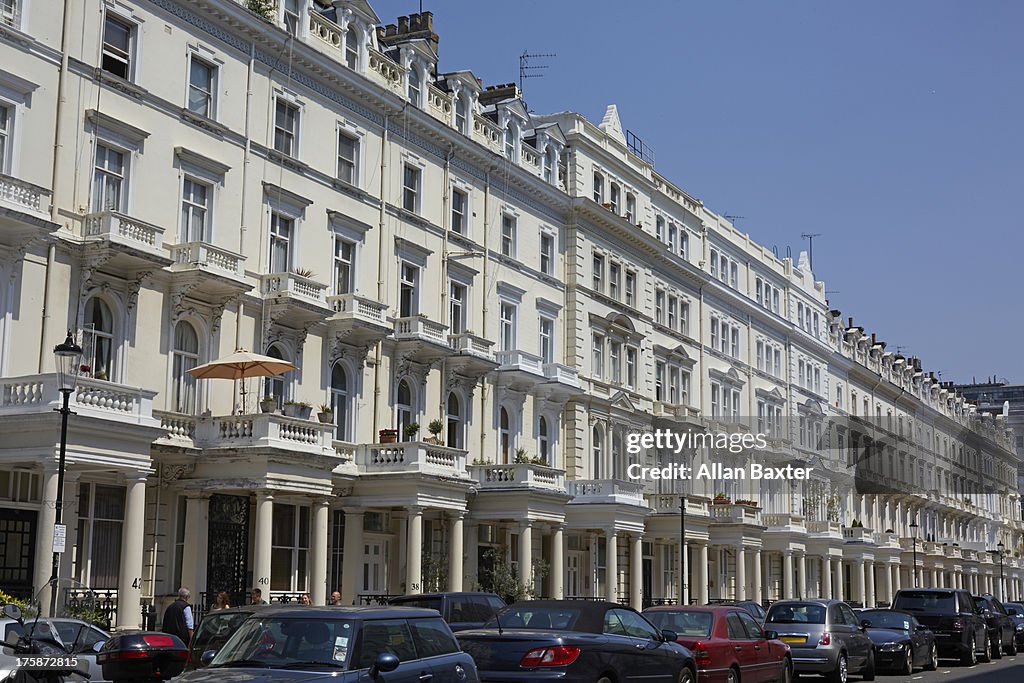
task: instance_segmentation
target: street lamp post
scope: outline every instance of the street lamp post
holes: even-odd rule
[[[911,530],[913,538],[913,568],[912,568],[914,580],[914,586],[915,588],[919,587],[918,573],[917,552],[916,548],[917,540],[917,532],[918,526],[916,518],[910,524],[909,526]]]
[[[685,605],[686,593],[687,569],[686,530],[686,495],[680,495],[680,556],[679,605]]]
[[[1004,551],[1005,547],[1002,541],[997,544],[997,548],[999,560],[999,576],[1000,580],[999,582],[998,599],[1002,601],[1005,600],[1004,591],[1003,561]]]
[[[55,509],[54,539],[52,559],[50,617],[56,616],[57,597],[59,580],[60,556],[64,549],[62,540],[67,537],[62,522],[62,514],[66,457],[68,417],[72,412],[69,407],[70,396],[74,392],[80,368],[80,362],[83,351],[75,342],[69,329],[66,340],[54,348],[55,363],[58,377],[58,388],[62,395],[62,405],[56,411],[61,414],[61,431],[59,449],[58,476]]]

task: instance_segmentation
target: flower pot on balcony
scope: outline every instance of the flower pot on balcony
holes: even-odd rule
[[[322,412],[317,412],[317,417],[320,423],[329,424],[333,422],[334,414],[330,411]]]
[[[385,444],[390,443],[397,443],[398,437],[398,429],[383,429],[378,432],[379,443]]]
[[[277,407],[277,403],[276,398],[270,397],[264,399],[260,401],[259,405],[262,413],[270,413],[274,412]]]
[[[284,412],[285,416],[306,420],[310,419],[312,411],[312,406],[307,405],[300,403],[286,403],[284,406]]]

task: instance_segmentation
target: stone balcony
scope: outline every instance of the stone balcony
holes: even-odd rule
[[[948,558],[957,559],[962,559],[961,549],[955,545],[949,545],[943,544],[942,549],[944,556]]]
[[[206,301],[218,303],[231,296],[246,292],[252,288],[245,278],[245,256],[206,242],[197,241],[166,246],[172,262],[168,269],[173,274],[172,285],[182,291],[187,291],[190,296],[199,297]]]
[[[902,546],[898,534],[890,532],[877,532],[875,535],[875,542],[879,547],[898,548]]]
[[[176,445],[189,448],[211,449],[268,448],[307,454],[334,456],[338,455],[333,439],[335,431],[334,425],[293,418],[276,413],[265,413],[225,416],[193,416],[161,411],[155,414],[166,434],[159,442],[165,445]]]
[[[752,506],[730,503],[711,504],[710,511],[711,520],[716,523],[745,524],[760,526],[763,524],[761,512],[759,508]]]
[[[768,531],[794,533],[802,534],[807,532],[804,519],[802,516],[789,513],[766,513],[761,516],[763,524],[768,527]]]
[[[842,535],[845,543],[856,543],[869,544],[874,543],[874,535],[873,530],[865,527],[844,527],[842,531]]]
[[[479,484],[481,492],[492,491],[525,491],[532,490],[551,491],[564,494],[566,490],[565,470],[552,468],[545,465],[529,463],[518,463],[514,464],[496,464],[472,465],[469,471]]]
[[[417,474],[468,479],[467,462],[468,451],[417,441],[390,444],[362,444],[355,449],[355,463],[360,474]]]
[[[680,514],[680,494],[672,493],[649,493],[644,494],[648,506],[658,514]],[[688,495],[686,502],[686,516],[693,516],[708,517],[708,509],[703,499],[695,499]]]
[[[56,224],[50,222],[49,215],[51,192],[47,189],[4,174],[0,174],[0,245],[18,246],[35,237],[51,233],[60,227]]]
[[[495,356],[498,366],[496,370],[499,376],[499,383],[515,390],[528,391],[547,381],[542,360],[539,356],[518,349],[495,352]]]
[[[102,263],[105,270],[123,274],[154,267],[164,268],[173,264],[163,245],[164,229],[118,211],[109,210],[90,213],[82,217],[82,234],[88,255],[94,260]]]
[[[497,367],[497,362],[492,351],[493,342],[468,332],[464,332],[457,334],[449,335],[448,339],[452,351],[447,360],[448,366],[452,371],[466,377],[477,379]]]
[[[806,528],[809,535],[813,538],[842,538],[842,527],[838,522],[822,521],[811,521],[806,523]]]
[[[387,319],[387,306],[373,299],[356,294],[350,293],[326,297],[326,302],[334,313],[327,320],[328,329],[330,334],[356,346],[370,346],[383,338],[393,330]]]
[[[158,423],[153,414],[152,403],[156,392],[108,381],[80,377],[75,390],[71,395],[69,406],[79,416],[148,427],[157,427]],[[50,415],[61,405],[62,397],[58,387],[58,376],[54,373],[0,379],[0,415],[8,416],[38,413]]]
[[[604,479],[596,480],[569,480],[568,485],[568,493],[574,497],[570,504],[620,504],[647,507],[642,484],[627,481]]]
[[[414,315],[394,319],[392,325],[393,339],[400,354],[412,361],[422,363],[431,363],[451,354],[452,350],[448,337],[448,327],[421,315]]]
[[[326,297],[327,285],[305,276],[289,272],[280,272],[259,275],[259,293],[270,308],[269,317],[277,323],[287,326],[297,328],[316,322],[325,320],[333,313]]]

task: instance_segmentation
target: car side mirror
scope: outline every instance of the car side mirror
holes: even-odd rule
[[[376,680],[381,673],[385,673],[393,671],[399,666],[399,660],[397,656],[389,652],[383,652],[378,655],[374,663],[369,669],[368,674],[372,679]]]
[[[678,634],[674,631],[666,629],[661,631],[661,636],[663,641],[670,642],[675,642],[678,638]]]
[[[18,605],[12,604],[5,604],[3,607],[3,615],[15,621],[19,621],[22,617],[22,610]]]
[[[99,653],[103,646],[104,646],[107,641],[104,640],[95,642],[91,648],[94,653]]]
[[[210,665],[217,654],[217,650],[207,650],[202,653],[200,659],[200,663],[204,668]]]
[[[12,629],[7,632],[4,642],[8,646],[13,648],[19,645],[21,639],[18,633],[14,629]]]
[[[872,623],[870,620],[865,619],[860,621],[860,626],[862,629],[866,629],[871,627]]]
[[[768,640],[774,640],[778,639],[778,633],[773,630],[763,630],[763,637]]]

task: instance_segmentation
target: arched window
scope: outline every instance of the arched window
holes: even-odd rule
[[[510,417],[506,409],[501,406],[499,418],[499,443],[501,464],[510,464],[512,461],[512,456],[513,444]]]
[[[456,393],[450,392],[446,401],[447,423],[447,437],[446,442],[449,447],[458,448],[464,448],[464,426],[462,406],[460,399]]]
[[[603,463],[603,434],[599,425],[595,425],[592,431],[592,478],[597,479],[602,478],[604,468]]]
[[[286,399],[286,386],[285,379],[280,376],[265,377],[264,384],[264,397],[273,397],[276,401],[278,409],[281,409]],[[280,346],[275,344],[268,348],[266,355],[273,358],[281,360],[288,360]]]
[[[336,362],[332,368],[331,379],[331,402],[336,430],[336,438],[341,441],[350,441],[350,405],[351,399],[350,384],[347,370],[342,363]]]
[[[345,35],[345,61],[348,67],[353,70],[358,70],[359,50],[358,40],[359,38],[357,30],[354,25],[350,24]]]
[[[551,459],[550,446],[550,437],[548,419],[541,415],[538,420],[538,431],[537,450],[538,456],[544,464],[551,466],[554,464]]]
[[[114,343],[113,326],[113,316],[109,307],[101,298],[93,297],[86,303],[83,335],[84,353],[82,363],[88,366],[92,377],[99,379],[113,379],[113,347]]]
[[[172,411],[188,414],[195,414],[197,401],[196,389],[198,381],[188,371],[196,367],[199,361],[199,339],[194,327],[186,321],[179,321],[175,327],[173,345],[172,376],[172,394],[171,399]]]
[[[396,395],[396,420],[400,440],[411,440],[405,433],[406,428],[414,422],[413,395],[412,390],[409,384],[408,380],[404,379],[399,382]]]

